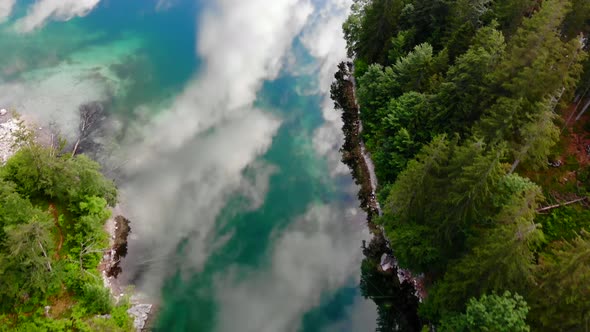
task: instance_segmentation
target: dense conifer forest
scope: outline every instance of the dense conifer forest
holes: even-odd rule
[[[402,287],[376,268],[380,255],[368,256],[363,265],[362,287],[365,296],[373,299],[379,308],[378,331],[412,331],[434,327],[439,331],[584,331],[590,322],[590,212],[587,199],[590,188],[590,122],[590,61],[587,54],[590,29],[590,0],[356,0],[343,27],[350,57],[354,59],[354,74],[363,130],[361,135],[373,160],[379,184],[377,196],[384,213],[372,220],[383,230],[388,246],[400,267],[420,276],[425,289],[421,303],[408,298],[401,301]],[[399,315],[400,311],[411,312],[417,308],[417,315]]]

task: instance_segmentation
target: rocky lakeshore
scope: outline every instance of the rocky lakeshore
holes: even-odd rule
[[[121,264],[121,260],[127,255],[127,245],[128,237],[131,231],[130,221],[122,215],[120,205],[112,209],[113,215],[105,224],[105,229],[109,235],[109,248],[106,249],[99,267],[105,287],[109,288],[111,293],[117,302],[128,299],[130,303],[130,307],[127,312],[133,318],[135,331],[145,331],[149,330],[149,322],[154,315],[155,311],[155,305],[147,297],[133,289],[133,285],[127,285],[118,278],[122,271]]]
[[[352,63],[340,62],[331,90],[331,96],[335,105],[335,109],[342,112],[343,125],[342,129],[346,139],[341,149],[342,160],[350,169],[355,182],[359,187],[358,198],[360,202],[360,206],[367,214],[367,224],[373,235],[369,245],[363,244],[363,253],[365,257],[362,269],[361,288],[365,297],[372,298],[379,308],[380,314],[389,318],[396,324],[408,326],[417,331],[421,325],[417,313],[418,304],[425,295],[422,285],[422,278],[413,276],[410,271],[399,268],[393,252],[390,248],[381,228],[373,221],[382,213],[376,197],[377,181],[371,159],[362,139],[362,123],[360,119],[360,109],[355,96],[355,83]],[[383,310],[389,312],[383,315]],[[390,293],[384,296],[384,292]]]

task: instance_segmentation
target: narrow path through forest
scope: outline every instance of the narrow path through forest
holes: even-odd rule
[[[63,232],[60,224],[59,223],[59,214],[57,208],[54,203],[50,203],[49,206],[49,210],[53,217],[54,221],[54,223],[58,231],[59,239],[56,250],[56,255],[55,253],[56,260],[60,258],[61,247],[62,248],[64,240]]]

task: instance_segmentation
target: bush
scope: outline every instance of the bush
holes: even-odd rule
[[[133,327],[133,320],[127,312],[130,307],[128,301],[123,301],[125,302],[121,303],[114,307],[111,313],[112,318],[116,325],[125,331],[130,331]]]
[[[590,229],[590,210],[582,209],[572,206],[565,206],[553,210],[547,215],[540,216],[537,221],[543,226],[543,232],[548,243],[560,240],[568,240],[574,238],[583,229]]]
[[[83,292],[81,296],[81,299],[83,306],[88,314],[105,314],[110,313],[113,307],[113,304],[110,292],[107,288],[94,284],[87,284],[83,286]]]

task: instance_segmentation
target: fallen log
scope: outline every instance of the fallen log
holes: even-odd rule
[[[547,211],[564,206],[565,206],[579,202],[583,201],[587,199],[587,197],[583,197],[570,201],[566,202],[544,207],[537,209],[537,212],[543,212]]]

